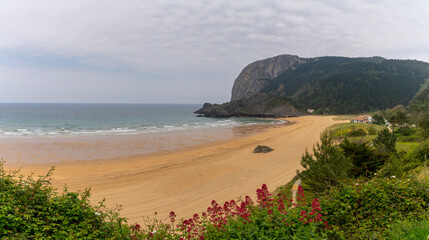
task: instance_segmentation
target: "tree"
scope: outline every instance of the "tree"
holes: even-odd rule
[[[429,133],[429,115],[427,112],[422,119],[421,119],[419,123],[419,127],[420,127],[423,133],[424,138],[426,139],[428,137]]]
[[[376,147],[378,152],[387,153],[391,153],[396,152],[396,134],[395,136],[393,132],[391,132],[387,129],[383,129],[383,130],[379,132],[377,136],[373,141],[374,146]]]
[[[399,111],[395,111],[392,115],[391,114],[388,120],[392,125],[392,129],[394,129],[394,126],[398,125],[400,126],[401,134],[402,136],[402,129],[404,125],[404,124],[409,122],[409,118],[404,110],[397,110]]]
[[[411,120],[413,120],[415,121],[415,125],[418,126],[419,115],[423,112],[425,111],[425,107],[424,109],[423,103],[416,101],[417,102],[413,102],[408,108],[409,113],[410,111],[411,116]]]
[[[385,124],[385,121],[383,116],[379,114],[375,113],[377,114],[375,114],[372,116],[373,122],[374,124],[383,125]]]
[[[342,150],[342,151],[345,156],[350,158],[353,164],[352,170],[351,174],[355,177],[364,175],[371,176],[383,165],[385,160],[382,158],[377,158],[374,150],[370,147],[368,142],[364,142],[360,143],[350,142],[346,137],[339,146]]]
[[[301,171],[297,171],[298,176],[300,177],[305,187],[312,192],[320,193],[338,184],[340,180],[347,179],[352,167],[352,164],[349,158],[345,157],[338,147],[334,144],[331,136],[325,130],[320,137],[320,142],[313,146],[313,155],[306,150],[302,157],[301,164],[305,170]]]

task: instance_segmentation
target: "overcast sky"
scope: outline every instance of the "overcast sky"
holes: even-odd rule
[[[316,0],[242,1],[212,0],[203,1],[179,0],[71,0],[0,0],[0,102],[120,102],[143,103],[187,103],[224,102],[229,100],[234,80],[245,66],[254,61],[282,54],[292,54],[304,57],[311,57],[331,55],[352,57],[363,56],[380,56],[397,59],[415,59],[429,62],[429,0]]]

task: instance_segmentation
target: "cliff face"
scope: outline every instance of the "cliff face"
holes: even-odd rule
[[[262,88],[266,86],[269,81],[288,69],[297,63],[301,63],[305,61],[304,60],[294,55],[280,55],[278,56],[257,61],[250,64],[244,68],[235,81],[233,86],[232,91],[231,101],[238,100],[242,98],[259,92]]]

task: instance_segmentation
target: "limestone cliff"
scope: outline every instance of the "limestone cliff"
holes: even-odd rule
[[[297,63],[301,63],[305,61],[304,60],[294,55],[283,55],[278,56],[257,61],[250,64],[244,68],[235,81],[233,86],[232,91],[231,101],[238,100],[244,97],[249,96],[260,91],[270,80],[276,77],[281,73],[285,71],[290,68]]]

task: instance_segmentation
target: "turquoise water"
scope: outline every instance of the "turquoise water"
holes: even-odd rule
[[[247,118],[218,119],[197,117],[193,112],[199,109],[202,105],[192,104],[58,104],[46,103],[42,104],[36,103],[31,104],[11,103],[2,103],[0,106],[0,137],[17,136],[75,136],[98,135],[137,134],[137,133],[175,131],[203,128],[213,128],[225,126],[254,125],[252,124],[272,124],[279,123],[279,121]]]

